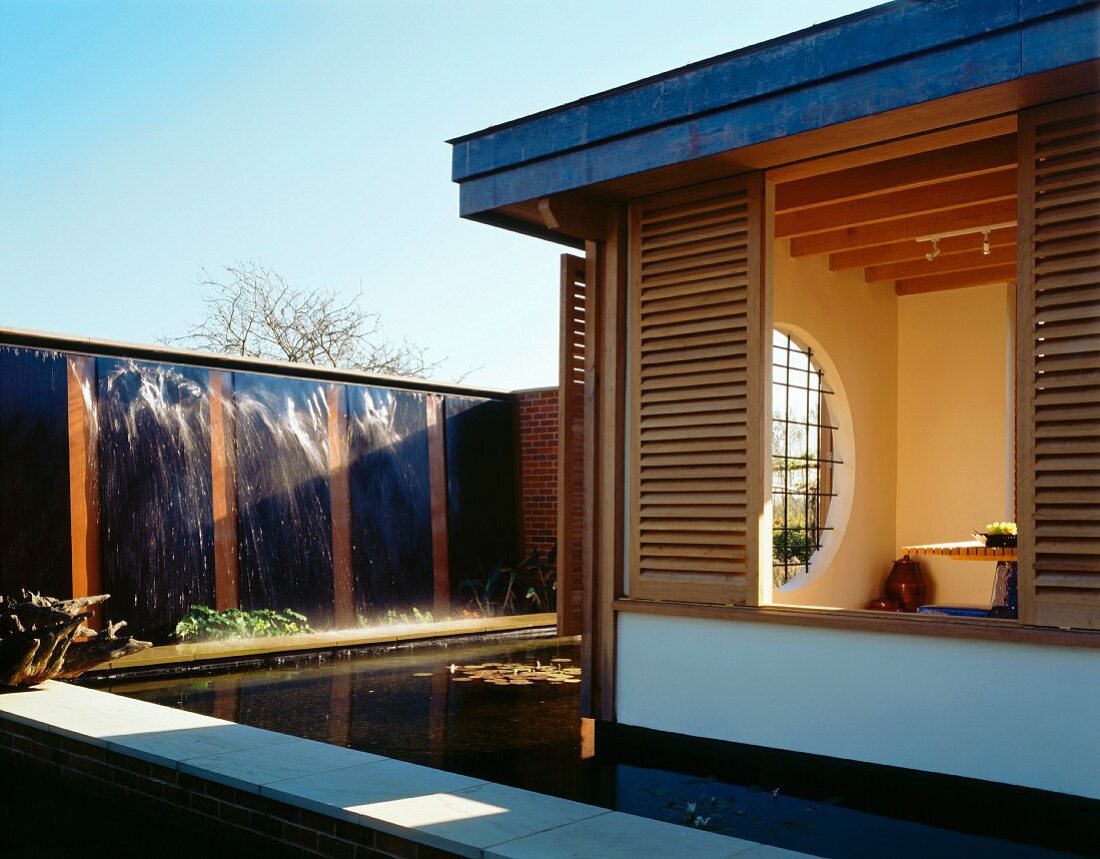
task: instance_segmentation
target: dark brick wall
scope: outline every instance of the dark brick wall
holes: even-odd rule
[[[274,859],[304,859],[308,857],[331,857],[335,859],[452,859],[455,854],[297,807],[95,746],[0,718],[0,772],[9,783],[18,773],[20,782],[32,788],[34,803],[50,802],[49,796],[89,796],[100,834],[109,833],[102,846],[109,856],[113,851],[108,845],[134,838],[133,821],[151,821],[157,842],[184,834],[199,856],[203,844],[240,856],[253,855]],[[70,815],[56,808],[57,822],[67,828]],[[150,843],[148,855],[161,855],[155,844]]]

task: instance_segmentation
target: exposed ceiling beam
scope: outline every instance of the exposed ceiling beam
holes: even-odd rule
[[[905,261],[922,259],[929,250],[928,242],[920,243],[910,239],[905,241],[832,253],[829,257],[829,267],[831,271],[872,266]],[[964,235],[940,239],[939,246],[942,254],[952,254],[981,249],[983,235],[979,233]],[[992,248],[1016,244],[1017,236],[1015,226],[992,231],[990,238]]]
[[[1014,263],[997,265],[982,268],[924,277],[917,277],[898,280],[895,284],[895,294],[901,296],[953,289],[964,287],[1006,282],[1014,280],[1016,276],[1016,267]]]
[[[1017,190],[1017,175],[1014,167],[989,173],[930,184],[919,187],[885,193],[839,203],[817,206],[777,215],[775,219],[775,233],[777,238],[819,233],[846,227],[892,220],[901,217],[941,211],[978,203],[1015,198]]]
[[[1016,248],[1011,245],[991,249],[990,254],[985,255],[980,248],[963,253],[951,254],[942,253],[930,261],[924,258],[869,267],[865,269],[865,282],[893,281],[910,278],[944,274],[950,272],[1016,263]],[[928,244],[924,242],[923,247],[927,248]]]
[[[825,203],[842,201],[909,187],[916,187],[933,182],[983,173],[1015,166],[1017,158],[1015,134],[1009,134],[985,140],[981,140],[905,157],[893,158],[869,165],[840,170],[822,175],[778,184],[776,188],[776,212],[782,212]]]
[[[941,212],[913,216],[791,238],[791,254],[796,257],[892,243],[947,231],[1014,221],[1017,215],[1015,198],[995,202],[961,207]]]

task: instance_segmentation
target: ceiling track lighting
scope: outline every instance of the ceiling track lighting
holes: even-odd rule
[[[1017,221],[1009,221],[984,226],[950,231],[915,238],[917,242],[931,242],[931,248],[924,256],[930,262],[940,255],[941,251],[938,243],[944,239],[957,236],[976,234],[980,233],[982,237],[982,254],[988,257],[991,253],[991,233],[995,230],[1017,226]]]

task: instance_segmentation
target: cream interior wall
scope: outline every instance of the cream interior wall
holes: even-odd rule
[[[774,270],[774,320],[777,326],[788,326],[822,351],[835,367],[851,413],[855,461],[851,511],[835,555],[824,569],[811,571],[809,579],[798,588],[774,590],[771,602],[861,609],[867,600],[881,595],[882,583],[896,555],[898,356],[898,304],[892,288],[884,284],[869,285],[863,282],[862,270],[830,273],[825,256],[795,259],[789,255],[789,241],[776,242]]]
[[[971,539],[970,529],[981,530],[988,521],[1012,519],[1007,451],[1010,435],[1006,408],[1008,380],[1009,293],[1007,285],[992,285],[902,297],[898,299],[897,545]],[[989,606],[995,565],[924,557],[920,561],[933,586],[932,602]]]

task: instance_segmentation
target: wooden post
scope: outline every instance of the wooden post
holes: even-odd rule
[[[215,569],[215,604],[218,611],[240,607],[237,475],[234,416],[227,403],[233,392],[233,380],[230,372],[210,371],[210,429]]]
[[[349,469],[350,458],[346,390],[344,385],[329,385],[327,389],[328,419],[330,506],[332,526],[332,563],[335,621],[337,627],[354,627],[356,623],[351,536],[350,478]]]
[[[68,362],[68,415],[72,573],[72,597],[102,594],[101,547],[99,525],[100,502],[98,480],[98,435],[96,373],[96,359],[92,356],[70,355]],[[96,629],[103,629],[103,611],[98,609],[88,625]]]
[[[429,394],[425,396],[428,439],[434,594],[433,614],[438,620],[451,614],[450,587],[450,574],[448,544],[448,509],[444,397],[436,394]]]

